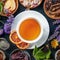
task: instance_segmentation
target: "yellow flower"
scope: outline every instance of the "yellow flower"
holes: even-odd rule
[[[55,48],[59,45],[57,39],[53,39],[51,42],[52,49],[53,48]]]

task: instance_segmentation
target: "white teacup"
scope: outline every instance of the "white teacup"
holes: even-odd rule
[[[40,16],[40,13],[37,12],[35,11],[29,10],[29,11],[23,11],[22,13],[20,13],[20,15],[21,16],[19,21],[17,25],[17,29],[16,28],[18,36],[23,41],[27,43],[34,43],[41,39],[43,33],[43,27],[42,27],[42,23],[41,23],[42,22],[41,19],[42,17]],[[22,22],[25,20],[29,18],[33,18],[36,19],[40,26],[41,27],[41,31],[39,35],[36,39],[33,40],[26,40],[24,38],[21,37],[20,33],[19,33],[19,28]],[[18,19],[19,19],[19,15],[18,15]],[[26,31],[27,34],[27,31]],[[41,18],[40,18],[41,17]]]

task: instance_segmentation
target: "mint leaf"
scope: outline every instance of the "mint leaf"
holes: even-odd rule
[[[37,53],[38,49],[36,45],[33,51],[33,56]]]
[[[51,53],[50,49],[46,54],[46,59],[49,59],[51,54]]]
[[[0,2],[0,12],[2,12],[3,8],[3,4],[4,3]]]
[[[50,57],[51,52],[48,48],[48,50],[49,51],[45,52],[41,49],[45,48],[43,47],[39,49],[35,46],[34,50],[33,51],[33,55],[36,60],[48,60]]]
[[[43,51],[39,50],[36,54],[35,57],[40,59],[44,59],[45,57],[45,53]]]

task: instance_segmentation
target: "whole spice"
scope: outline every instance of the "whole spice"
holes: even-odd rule
[[[49,17],[53,19],[60,19],[60,0],[45,0],[44,3],[44,10],[48,17]]]

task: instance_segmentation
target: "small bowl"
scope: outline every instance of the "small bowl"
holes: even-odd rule
[[[0,54],[1,52],[3,56],[3,60],[7,59],[6,58],[5,53],[1,50],[0,49]]]
[[[0,38],[0,49],[5,50],[7,50],[10,46],[10,44],[8,42],[5,38]]]
[[[11,14],[6,14],[2,12],[0,14],[2,16],[6,16],[7,17],[13,14],[17,11],[18,7],[19,3],[18,5],[18,0],[15,0],[16,6],[15,10],[10,13]]]
[[[16,49],[15,50],[14,49],[10,55],[9,60],[13,60],[11,59],[11,55],[19,51],[22,52],[28,56],[28,60],[32,60],[31,59],[30,55],[27,51]]]
[[[60,49],[56,51],[55,56],[55,60],[57,60],[57,55],[60,50]]]

